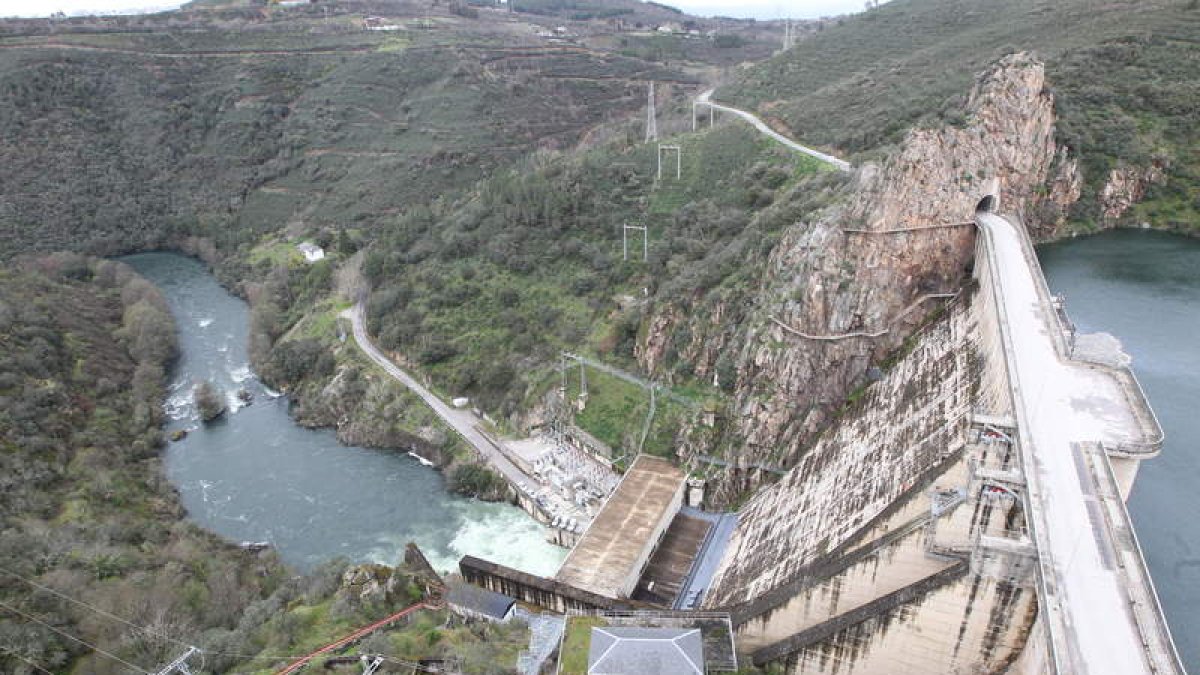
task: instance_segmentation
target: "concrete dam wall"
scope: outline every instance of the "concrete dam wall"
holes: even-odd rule
[[[1077,340],[1059,302],[1036,283],[1042,276],[1022,226],[982,213],[973,283],[948,307],[946,314],[914,336],[905,355],[844,414],[779,482],[756,495],[739,514],[739,524],[703,605],[731,611],[740,649],[757,665],[778,664],[791,673],[1077,672],[1085,662],[1089,672],[1181,672],[1123,502],[1139,461],[1155,454],[1162,435],[1126,361],[1100,363],[1086,340]],[[1088,601],[1074,601],[1058,568],[1062,545],[1078,547],[1080,537],[1097,547],[1094,568],[1075,567],[1074,584],[1086,574],[1088,587],[1126,604],[1125,611],[1087,612]],[[1143,649],[1122,649],[1119,658],[1080,645],[1103,633],[1141,641]],[[1074,420],[1068,445],[1060,449],[1062,425],[1039,426],[1030,415],[1031,406],[1049,420]],[[1057,533],[1046,526],[1076,510],[1086,513],[1086,525]],[[1044,474],[1050,462],[1066,466],[1055,477]],[[1037,377],[1053,379],[1053,397]]]
[[[738,527],[704,604],[709,607],[746,606],[803,574],[806,568],[846,551],[856,540],[865,539],[887,513],[924,489],[963,448],[978,376],[977,333],[971,299],[964,297],[951,306],[948,315],[922,332],[911,352],[897,363],[882,380],[869,387],[858,403],[776,484],[756,495],[741,512]]]
[[[737,530],[704,605],[733,611],[740,648],[756,663],[781,663],[788,672],[915,672],[1004,669],[1019,658],[1038,613],[1034,562],[1020,501],[1005,481],[1020,483],[1018,460],[1006,432],[1011,431],[1012,403],[996,316],[996,295],[975,283],[949,305],[946,314],[913,337],[910,349],[778,483],[759,494],[741,512]],[[986,258],[976,272],[986,285]]]

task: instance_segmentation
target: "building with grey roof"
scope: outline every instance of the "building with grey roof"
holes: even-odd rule
[[[459,581],[448,583],[446,599],[451,609],[465,618],[483,619],[488,621],[503,622],[511,618],[515,607],[515,599],[472,584]]]
[[[701,631],[697,628],[662,628],[599,626],[592,628],[588,659],[588,675],[704,675],[705,662]]]

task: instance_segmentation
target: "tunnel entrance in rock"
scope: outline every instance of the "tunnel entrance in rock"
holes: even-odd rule
[[[987,195],[979,201],[976,207],[976,213],[993,213],[995,210],[997,198],[993,195]]]

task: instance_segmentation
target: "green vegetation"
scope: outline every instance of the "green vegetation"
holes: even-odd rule
[[[591,628],[608,624],[602,617],[578,616],[570,616],[567,620],[560,656],[559,671],[560,675],[585,675],[588,670],[588,654],[590,646]]]
[[[694,406],[683,405],[668,394],[681,395],[669,387],[659,389],[656,394],[655,414],[647,431],[645,425],[650,407],[650,394],[648,389],[589,367],[587,373],[588,396],[585,410],[574,414],[574,423],[614,449],[616,457],[636,454],[644,431],[646,436],[641,452],[667,457],[674,457],[675,434],[682,424],[690,418]],[[570,403],[577,401],[580,391],[580,383],[573,368],[568,379],[567,398]],[[703,389],[709,396],[719,396],[719,392]]]
[[[474,464],[464,464],[456,467],[450,471],[447,477],[447,485],[452,491],[463,495],[489,497],[496,499],[503,498],[508,489],[508,485],[501,476],[485,466]]]
[[[428,582],[408,569],[333,561],[307,576],[291,576],[271,552],[242,551],[189,523],[162,471],[160,457],[164,368],[175,353],[174,325],[159,291],[123,264],[57,253],[40,259],[19,259],[0,272],[0,518],[0,602],[13,610],[0,608],[0,673],[27,673],[32,663],[51,672],[126,673],[127,667],[13,611],[21,612],[150,672],[178,654],[180,644],[196,644],[205,651],[205,672],[273,672],[296,655],[306,654],[358,628],[420,601]],[[525,625],[467,625],[444,611],[426,611],[367,640],[360,649],[403,659],[451,659],[466,673],[508,673],[529,637]],[[124,623],[99,613],[108,612],[133,624]]]
[[[211,422],[223,414],[227,408],[224,401],[211,383],[206,380],[196,385],[193,393],[194,401],[202,421]]]
[[[1057,140],[1082,157],[1085,191],[1074,215],[1078,227],[1089,228],[1098,220],[1097,194],[1113,168],[1124,165],[1147,166],[1156,162],[1169,163],[1167,183],[1153,189],[1147,202],[1132,215],[1161,227],[1193,231],[1197,222],[1198,133],[1200,114],[1193,102],[1200,96],[1200,60],[1195,59],[1195,36],[1200,28],[1200,10],[1189,0],[1148,0],[1100,4],[1087,0],[895,0],[872,10],[831,24],[718,92],[717,98],[760,109],[788,126],[798,139],[851,152],[863,152],[898,141],[913,124],[953,124],[975,74],[1002,55],[1020,50],[1033,51],[1047,63],[1047,81],[1056,96],[1060,123]]]
[[[3,37],[6,31],[40,26],[35,22],[0,22],[5,48],[0,63],[0,152],[14,159],[0,167],[0,182],[7,186],[4,217],[12,234],[0,242],[0,257],[20,251],[68,249],[107,253],[177,245],[187,236],[208,236],[224,253],[239,251],[254,264],[262,237],[288,227],[298,234],[372,228],[410,206],[465,188],[536,149],[572,146],[584,131],[641,105],[628,93],[632,83],[654,77],[686,82],[687,77],[641,60],[580,50],[565,52],[534,46],[516,56],[507,52],[487,21],[440,23],[428,31],[364,32],[360,17],[340,16],[328,25],[304,8],[261,26],[238,12],[176,16],[159,29],[70,32],[68,23],[55,26],[57,42],[90,50],[46,46],[44,38]],[[192,22],[191,30],[176,30],[179,21]],[[222,58],[233,51],[246,58]]]
[[[197,639],[205,630],[234,630],[245,607],[273,591],[285,573],[272,554],[242,553],[182,519],[182,509],[163,475],[160,460],[164,368],[175,353],[174,326],[161,294],[123,264],[61,254],[37,260],[20,260],[0,272],[0,477],[0,601],[144,668],[170,659],[177,645],[104,617],[13,577],[10,572],[174,638]],[[55,672],[126,673],[120,665],[40,625],[3,610],[0,614],[0,672],[28,672],[20,656]]]
[[[584,351],[632,371],[639,370],[633,350],[653,303],[685,302],[728,282],[748,285],[750,262],[768,248],[775,233],[797,213],[783,207],[774,219],[753,223],[748,208],[764,208],[780,196],[814,187],[813,196],[840,180],[788,151],[762,141],[755,132],[735,124],[677,139],[684,147],[682,181],[668,171],[656,182],[654,145],[614,143],[580,155],[557,157],[520,171],[502,172],[457,203],[437,210],[414,209],[394,225],[385,228],[365,259],[364,273],[373,286],[368,313],[370,330],[384,348],[399,352],[421,365],[443,392],[469,396],[485,408],[507,416],[538,398],[551,386],[560,350]],[[594,413],[584,412],[584,427],[595,422],[598,436],[610,442],[616,440],[613,429],[640,431],[645,414],[615,400],[610,408],[601,394]],[[622,260],[621,224],[642,222],[650,227],[648,264],[640,262],[640,236],[631,233],[630,260]],[[690,373],[674,349],[664,377],[673,384],[688,384]],[[656,426],[652,435],[665,452],[672,432]],[[661,421],[679,418],[669,413]]]

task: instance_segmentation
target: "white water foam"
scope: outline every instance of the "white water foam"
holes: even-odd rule
[[[208,503],[209,501],[209,491],[214,485],[211,481],[199,480],[198,484],[201,490],[201,497],[203,502]]]
[[[179,387],[172,386],[172,390],[174,393],[167,398],[163,406],[164,411],[168,418],[175,421],[186,419],[194,417],[193,403],[190,390],[186,390],[182,392],[178,391]]]
[[[241,383],[254,377],[253,373],[248,364],[244,364],[229,371],[230,378],[236,383]]]
[[[566,555],[567,551],[546,541],[546,529],[519,509],[509,506],[474,504],[469,507],[468,517],[448,545],[456,559],[468,554],[536,575],[551,576],[557,571]]]
[[[205,318],[198,321],[198,326],[201,328],[205,328],[212,324],[214,320],[211,318]]]

